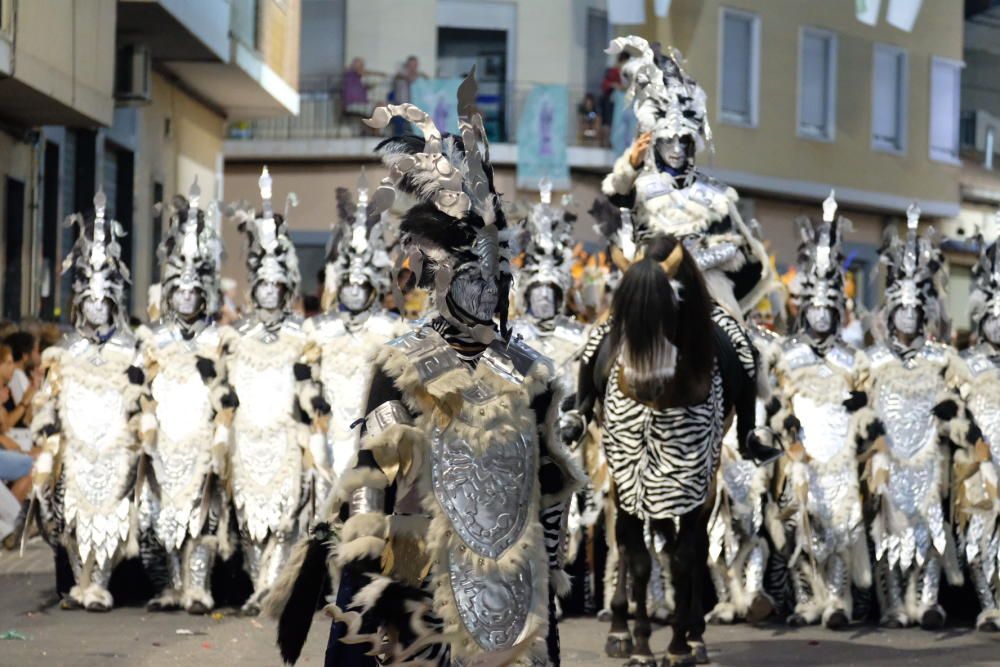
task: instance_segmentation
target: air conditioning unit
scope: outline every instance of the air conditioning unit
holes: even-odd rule
[[[152,59],[150,50],[147,46],[139,44],[121,46],[116,55],[115,100],[120,104],[129,106],[151,103],[151,71]]]

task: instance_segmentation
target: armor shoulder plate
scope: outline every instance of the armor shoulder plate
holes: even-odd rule
[[[856,355],[855,350],[842,343],[835,343],[827,353],[826,358],[831,364],[847,372],[852,372],[856,365]]]
[[[406,355],[417,371],[420,381],[425,385],[431,382],[446,373],[463,366],[462,360],[451,346],[432,327],[426,326],[405,334],[388,342],[388,346]]]
[[[554,336],[573,343],[582,345],[585,340],[586,334],[586,327],[581,323],[568,317],[562,316],[558,316],[555,321]]]
[[[542,364],[547,368],[550,375],[554,372],[554,366],[551,360],[527,345],[519,338],[514,338],[505,346],[502,341],[495,340],[483,354],[482,361],[486,362],[495,373],[516,384],[522,384],[538,363]]]
[[[810,345],[798,337],[793,337],[785,341],[781,348],[786,366],[791,370],[793,370],[817,364],[820,360]]]
[[[887,345],[880,343],[868,348],[867,355],[869,358],[870,366],[873,370],[886,365],[895,360],[896,357]]]
[[[312,328],[312,329],[323,337],[327,337],[331,338],[340,336],[346,333],[346,327],[342,319],[339,314],[331,313],[325,313],[314,317],[306,323]]]
[[[988,353],[980,347],[969,349],[964,351],[961,356],[965,362],[969,371],[972,376],[978,376],[989,371],[996,369],[1000,369],[1000,358]]]
[[[920,349],[918,356],[934,365],[945,366],[949,363],[949,358],[953,353],[953,348],[945,344],[934,341],[928,341]]]
[[[219,327],[214,323],[210,323],[201,331],[196,336],[196,340],[200,345],[208,347],[218,347],[221,342],[221,333]]]
[[[731,200],[731,189],[725,184],[703,173],[698,172],[692,185],[688,187],[689,196],[696,201],[715,209],[726,208]]]

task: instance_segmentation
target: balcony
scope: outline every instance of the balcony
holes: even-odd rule
[[[144,44],[149,48],[154,59],[160,61],[192,61],[227,62],[229,58],[229,39],[230,5],[229,0],[200,0],[196,2],[186,2],[182,0],[119,0],[117,14],[117,30],[119,38]]]
[[[365,76],[368,104],[344,104],[342,77],[336,77],[301,82],[299,116],[230,122],[227,131],[226,156],[231,159],[270,159],[341,160],[374,159],[373,149],[381,139],[391,135],[392,126],[382,131],[374,131],[363,124],[362,119],[369,116],[373,107],[385,103],[390,96],[391,81],[387,76]],[[533,83],[501,84],[492,90],[481,89],[477,105],[483,115],[490,141],[493,161],[497,164],[515,164],[517,160],[517,122]],[[570,112],[567,127],[568,156],[571,167],[605,172],[613,162],[609,127],[600,125],[600,113],[582,114],[578,107],[585,94],[582,88],[569,91]]]

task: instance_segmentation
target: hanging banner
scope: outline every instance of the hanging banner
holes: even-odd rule
[[[555,190],[569,190],[570,182],[567,149],[568,123],[568,87],[560,84],[534,86],[529,94],[518,122],[517,131],[518,158],[517,163],[517,188],[522,189],[537,189],[539,181],[546,176],[551,180]]]
[[[916,20],[922,5],[922,0],[890,0],[886,13],[886,22],[895,27],[906,32],[912,32]]]
[[[608,12],[608,20],[611,25],[638,25],[646,23],[645,0],[608,0],[607,8]]]
[[[878,21],[881,0],[855,0],[855,8],[856,18],[861,22],[870,26],[875,26]]]
[[[428,79],[421,78],[411,83],[411,102],[430,116],[438,129],[442,132],[458,134],[457,95],[458,88],[462,81],[462,78]],[[420,132],[414,129],[415,134],[420,135]]]

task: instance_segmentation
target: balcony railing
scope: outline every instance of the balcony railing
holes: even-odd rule
[[[230,122],[227,131],[228,138],[236,140],[278,140],[355,138],[389,135],[393,126],[383,131],[374,131],[363,124],[361,119],[369,117],[373,107],[390,102],[392,79],[384,75],[370,75],[363,78],[367,94],[367,103],[344,104],[342,77],[301,81],[300,87],[300,112],[298,116],[259,120]],[[482,82],[476,106],[482,114],[490,141],[515,143],[517,139],[517,124],[528,96],[534,87],[531,83],[502,84]],[[601,101],[595,94],[592,107],[584,107],[585,91],[581,88],[569,88],[568,95],[567,141],[570,146],[610,147],[610,134],[613,106],[609,98],[602,114]],[[602,123],[602,116],[608,120]]]

